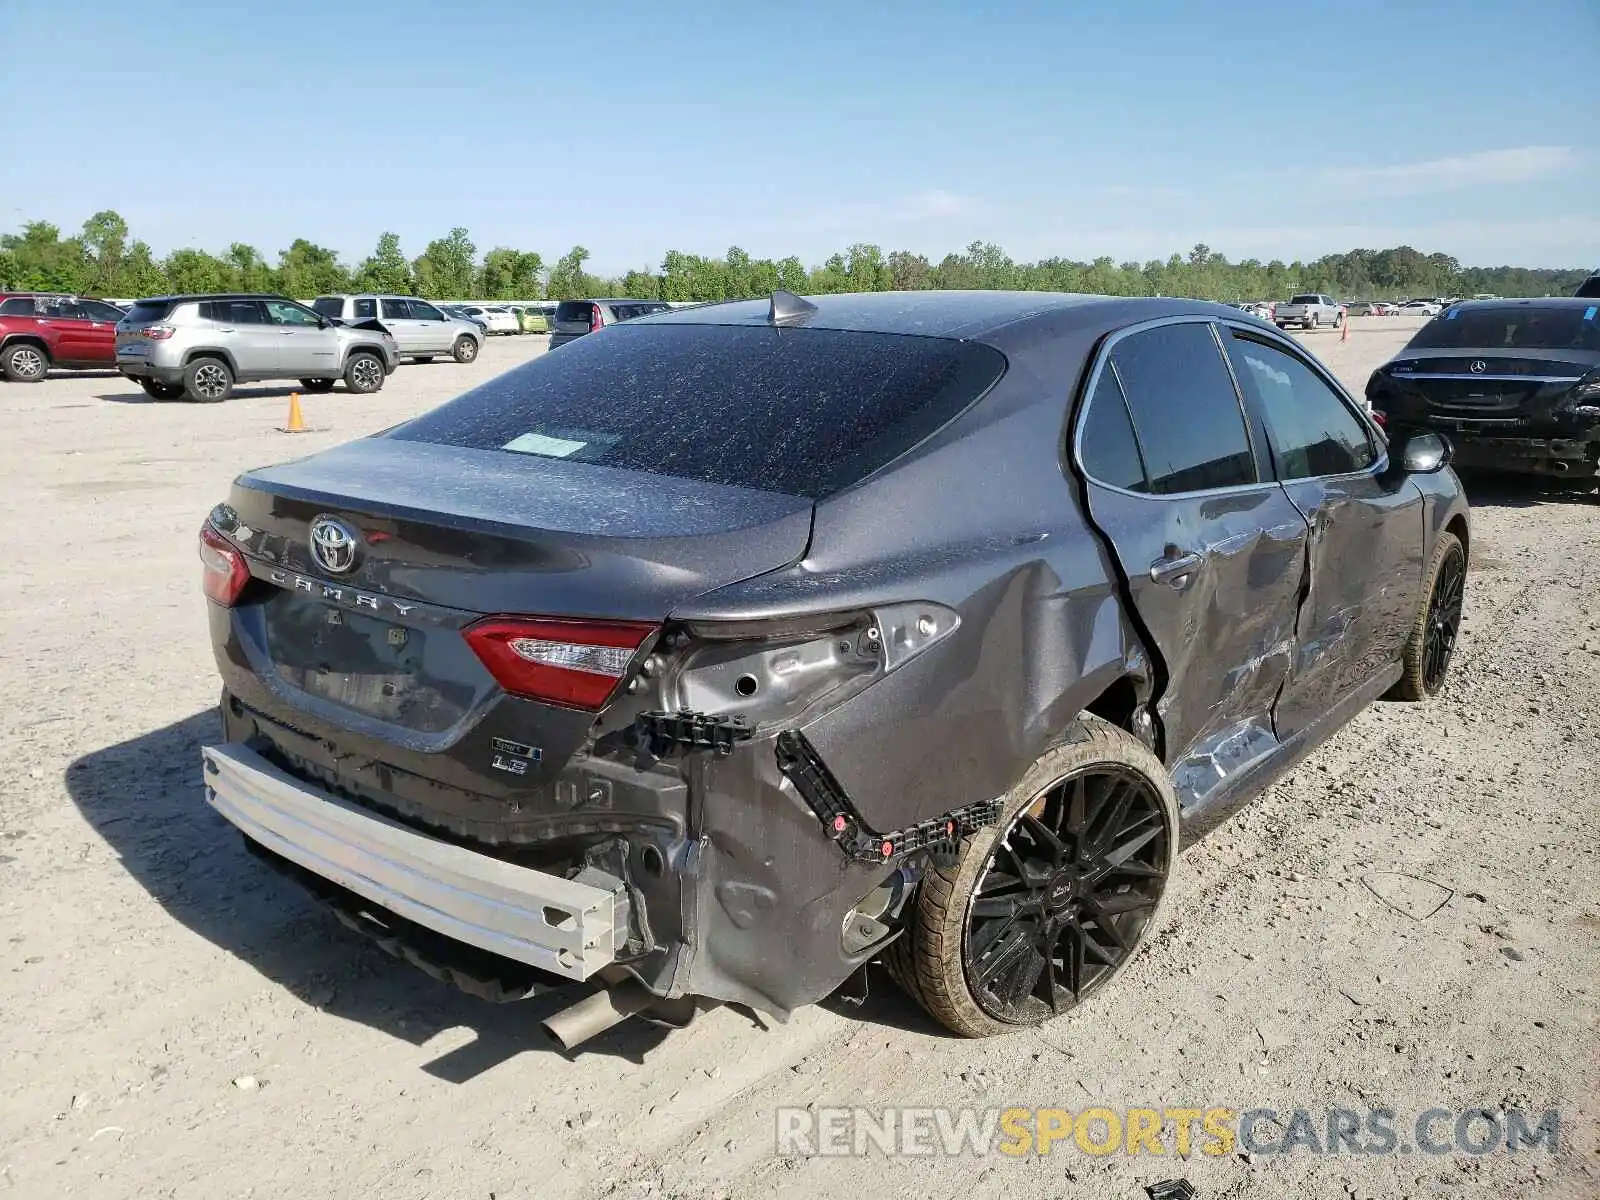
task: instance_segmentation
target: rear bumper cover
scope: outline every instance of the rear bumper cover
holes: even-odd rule
[[[380,906],[446,936],[578,982],[612,963],[628,938],[628,898],[623,882],[590,867],[573,880],[524,867],[429,837],[298,780],[241,743],[228,743],[203,749],[206,799],[223,817],[268,850]]]

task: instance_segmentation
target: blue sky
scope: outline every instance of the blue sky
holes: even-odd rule
[[[1150,259],[1203,241],[1232,258],[1293,258],[1405,242],[1476,264],[1600,266],[1599,4],[1592,0],[1354,0],[1317,6],[1159,2],[984,5],[941,2],[694,3],[299,0],[167,0],[144,6],[95,0],[0,0],[0,104],[10,136],[0,163],[0,231],[40,217],[74,230],[94,210],[115,207],[157,251],[249,241],[272,256],[299,235],[358,259],[390,228],[411,256],[454,224],[466,225],[481,250],[504,244],[554,257],[580,242],[602,273],[658,264],[667,248],[718,254],[734,243],[761,257],[798,253],[810,265],[858,240],[940,256],[977,238],[998,243],[1015,257]]]

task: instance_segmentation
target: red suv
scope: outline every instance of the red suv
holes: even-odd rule
[[[0,375],[13,382],[38,382],[51,369],[115,369],[115,327],[124,315],[123,310],[105,301],[66,295],[35,293],[0,293]]]

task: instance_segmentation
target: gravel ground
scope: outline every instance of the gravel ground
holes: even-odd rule
[[[881,978],[862,1009],[832,1002],[770,1027],[734,1010],[711,1011],[681,1033],[626,1025],[564,1058],[536,1028],[554,1002],[495,1007],[461,996],[370,948],[253,860],[201,800],[197,749],[214,735],[216,694],[193,542],[201,518],[239,469],[329,446],[416,413],[542,349],[534,337],[492,341],[475,365],[405,366],[379,395],[307,397],[309,435],[282,435],[286,389],[252,387],[222,406],[153,403],[114,375],[62,375],[33,387],[0,384],[0,578],[0,933],[0,1196],[323,1197],[793,1196],[798,1197],[1143,1196],[1145,1183],[1187,1176],[1205,1197],[1600,1196],[1596,987],[1600,985],[1595,769],[1600,737],[1600,556],[1592,549],[1594,502],[1508,481],[1472,481],[1476,528],[1465,635],[1446,694],[1431,705],[1378,705],[1180,862],[1167,925],[1109,992],[1042,1031],[979,1044],[944,1038]],[[808,1105],[1125,1106],[1395,1109],[1401,1134],[1428,1108],[1561,1110],[1561,1149],[1488,1154],[1089,1156],[1067,1143],[1048,1156],[860,1159],[775,1153],[775,1109]],[[1410,335],[1413,322],[1378,318],[1308,340],[1353,388]]]

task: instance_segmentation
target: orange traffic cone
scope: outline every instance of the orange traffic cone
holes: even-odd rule
[[[289,411],[286,425],[278,428],[281,432],[292,433],[302,433],[308,431],[304,421],[300,403],[300,397],[298,392],[291,392],[289,400]]]

